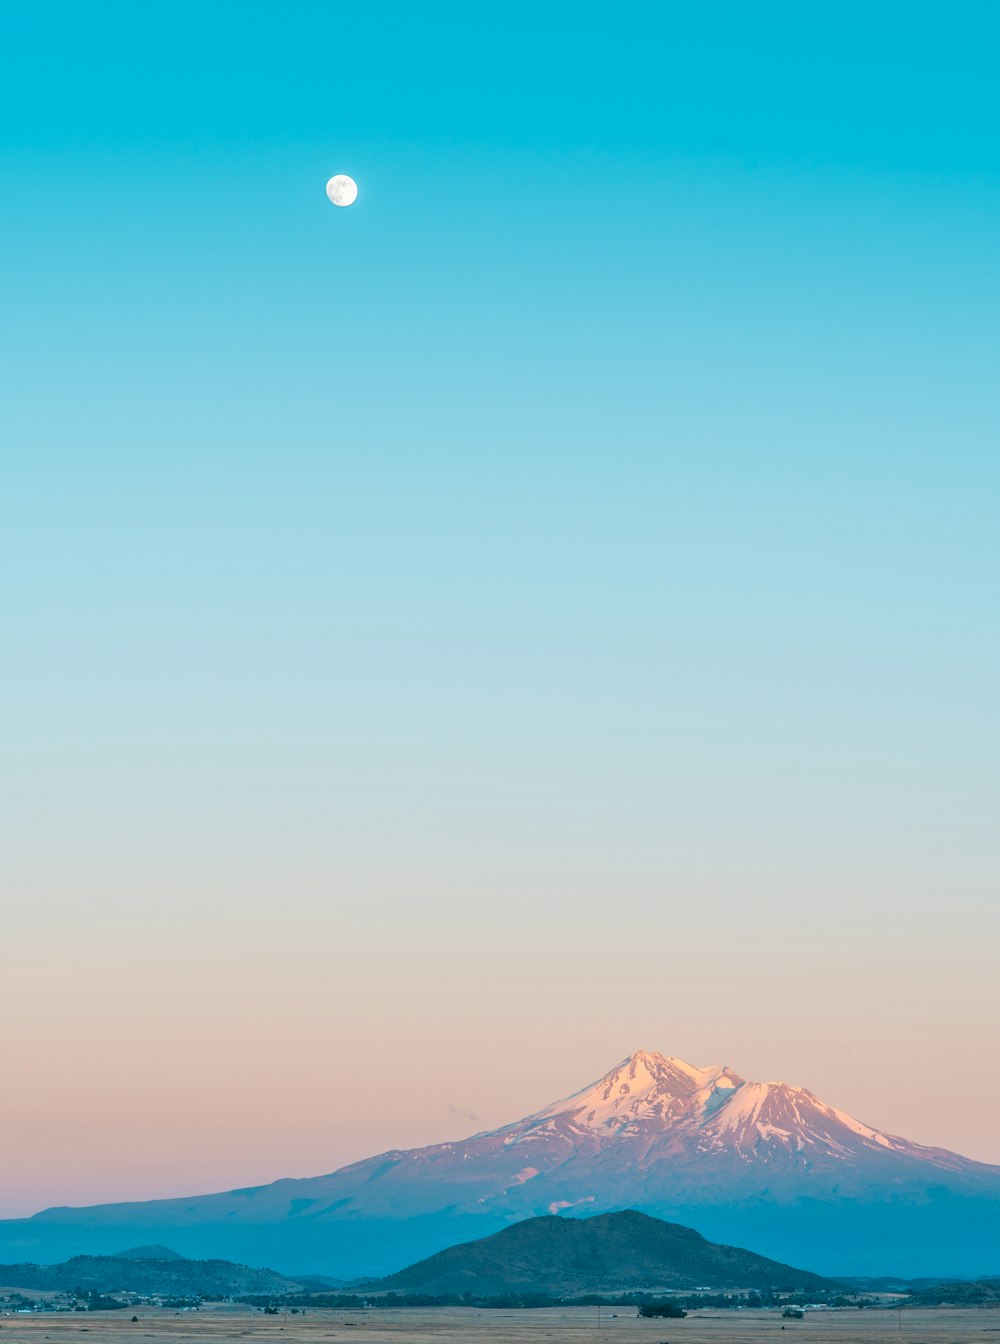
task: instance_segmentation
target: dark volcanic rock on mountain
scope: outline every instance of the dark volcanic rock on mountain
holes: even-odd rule
[[[630,1210],[578,1219],[549,1215],[521,1222],[490,1236],[440,1252],[372,1286],[384,1291],[445,1295],[469,1293],[479,1296],[529,1292],[560,1296],[645,1289],[805,1289],[825,1286],[820,1276],[773,1261],[743,1249],[711,1243],[691,1229]]]

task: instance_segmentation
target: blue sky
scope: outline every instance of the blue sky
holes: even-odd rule
[[[400,1039],[421,1070],[410,1117],[382,1135],[386,1144],[442,1137],[441,1080],[474,1034],[495,1063],[449,1103],[501,1120],[548,1100],[550,1046],[567,1059],[552,1096],[571,1090],[638,1045],[805,1083],[885,1126],[1000,1159],[975,1117],[930,1117],[913,1069],[926,1053],[972,1066],[993,1039],[988,951],[996,876],[997,491],[998,120],[994,7],[687,7],[574,7],[121,6],[8,8],[0,20],[4,481],[0,507],[13,930],[34,959],[29,990],[51,1005],[24,1038],[25,1067],[65,1077],[66,1025],[82,1005],[96,1059],[113,1060],[121,1007],[89,994],[87,978],[143,954],[129,1012],[209,1068],[227,1012],[271,987],[287,1039],[347,1066]],[[91,1193],[186,1188],[201,1175],[180,1161],[148,1187],[149,1153],[123,1174],[111,1123],[93,1136]],[[684,962],[668,1002],[654,988],[581,1007],[575,989],[632,956]],[[233,1156],[232,1180],[279,1174],[292,1135],[277,1119]],[[296,1000],[296,947],[350,953],[341,988]],[[316,1160],[369,1151],[332,1094],[317,1099]],[[187,1012],[173,977],[194,936],[222,986]],[[214,1173],[231,1157],[232,1116],[220,1090],[218,1141],[182,1115]],[[358,204],[334,211],[322,186],[338,170],[359,180]],[[547,1013],[511,1023],[511,979]],[[356,949],[375,947],[394,970],[372,985]],[[858,1033],[899,1070],[857,1066]],[[726,972],[705,1003],[705,957]],[[41,1177],[28,1176],[22,1206],[43,1202]],[[845,963],[865,972],[845,1009]],[[797,1019],[802,996],[816,994],[808,1032]]]

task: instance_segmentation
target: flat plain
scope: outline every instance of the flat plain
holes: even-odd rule
[[[453,1308],[356,1311],[309,1310],[305,1315],[271,1317],[236,1309],[207,1309],[196,1313],[137,1308],[138,1321],[131,1322],[131,1312],[11,1315],[0,1318],[0,1344],[186,1344],[325,1344],[329,1341],[363,1340],[367,1344],[459,1344],[469,1340],[489,1344],[542,1344],[549,1339],[578,1344],[735,1344],[746,1339],[768,1344],[890,1344],[901,1339],[929,1344],[1000,1344],[1000,1309],[872,1310],[819,1311],[808,1313],[803,1321],[783,1321],[778,1311],[693,1312],[685,1320],[640,1320],[634,1310],[602,1308],[599,1322],[596,1307],[509,1311]]]

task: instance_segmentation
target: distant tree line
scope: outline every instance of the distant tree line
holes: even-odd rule
[[[259,1308],[302,1309],[307,1308],[347,1310],[365,1308],[378,1310],[423,1307],[473,1307],[479,1309],[541,1309],[554,1307],[607,1305],[611,1307],[640,1308],[648,1306],[677,1308],[683,1313],[701,1308],[716,1310],[797,1307],[814,1304],[837,1306],[878,1305],[872,1298],[846,1297],[839,1288],[807,1292],[749,1292],[672,1294],[668,1300],[652,1293],[637,1291],[619,1294],[562,1295],[528,1292],[482,1295],[471,1292],[459,1294],[402,1293],[393,1291],[379,1295],[351,1292],[302,1292],[280,1296],[243,1295],[239,1301]]]

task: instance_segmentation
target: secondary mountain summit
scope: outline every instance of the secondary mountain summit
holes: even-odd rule
[[[32,1219],[0,1224],[0,1244],[36,1259],[109,1250],[134,1241],[163,1241],[191,1254],[277,1265],[286,1273],[323,1272],[344,1277],[392,1270],[460,1241],[481,1237],[521,1219],[548,1214],[586,1214],[630,1208],[694,1227],[704,1236],[828,1273],[985,1274],[1000,1271],[1000,1168],[883,1133],[794,1086],[746,1081],[728,1067],[696,1067],[674,1058],[640,1050],[591,1085],[514,1123],[458,1142],[388,1152],[322,1176],[192,1198],[43,1211]]]

